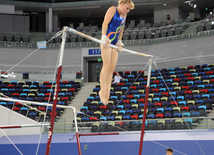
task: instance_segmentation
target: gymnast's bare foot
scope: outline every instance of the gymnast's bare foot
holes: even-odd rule
[[[105,93],[104,95],[103,91],[99,91],[100,101],[105,105],[109,104],[108,103],[105,97]]]

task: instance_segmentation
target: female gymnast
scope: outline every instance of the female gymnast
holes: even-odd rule
[[[102,36],[101,40],[105,42],[105,45],[100,44],[101,48],[101,53],[103,62],[103,66],[100,75],[100,86],[101,88],[99,94],[101,102],[105,105],[107,105],[110,94],[111,82],[112,82],[113,72],[114,72],[118,57],[118,52],[119,50],[120,52],[123,50],[122,46],[124,46],[122,42],[121,41],[123,33],[125,21],[128,14],[130,10],[134,9],[134,3],[130,0],[119,0],[118,3],[118,7],[113,6],[108,9],[105,15],[104,20],[102,26]],[[118,46],[118,51],[117,50],[110,47],[108,46],[111,44]]]

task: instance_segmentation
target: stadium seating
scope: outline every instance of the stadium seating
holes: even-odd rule
[[[147,130],[171,129],[188,129],[194,127],[192,126],[200,120],[196,119],[193,121],[192,117],[206,117],[208,112],[212,109],[212,105],[214,101],[214,97],[213,84],[214,83],[210,84],[213,77],[213,72],[210,72],[211,69],[208,64],[199,65],[194,66],[180,67],[159,70],[153,70],[152,73],[154,74],[151,78],[151,86],[149,91],[149,95],[147,109],[147,114],[146,118],[148,119]],[[109,105],[103,107],[102,103],[99,104],[100,108],[96,109],[101,112],[95,116],[99,117],[97,118],[107,117],[106,121],[110,121],[114,120],[114,126],[121,120],[127,121],[117,126],[122,126],[123,129],[132,130],[140,130],[140,121],[142,120],[145,100],[145,87],[146,83],[139,82],[147,79],[147,75],[143,75],[142,78],[138,78],[133,85],[129,89],[129,86],[125,87],[128,82],[124,82],[117,85],[112,84],[111,92],[112,92],[110,96]],[[160,76],[159,71],[160,73],[178,75],[174,77],[167,76],[166,79],[158,78]],[[127,77],[132,75],[131,72],[120,72],[121,77],[127,74],[129,74]],[[95,100],[92,97],[91,100],[89,104]],[[116,130],[113,126],[110,131]],[[136,120],[139,123],[131,123]],[[163,79],[166,82],[167,86],[164,84]],[[138,90],[136,88],[142,86]],[[108,131],[107,127],[104,131]],[[116,91],[120,89],[121,93],[118,91]],[[167,120],[169,117],[170,121]],[[121,91],[124,89],[126,91]],[[188,118],[190,120],[185,120]]]

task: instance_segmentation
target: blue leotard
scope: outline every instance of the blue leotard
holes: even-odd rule
[[[106,34],[109,39],[111,40],[111,44],[116,45],[116,43],[117,43],[120,32],[125,23],[125,16],[123,19],[120,15],[117,9],[116,10],[116,11],[113,17],[112,18],[112,19],[108,25],[107,34]]]

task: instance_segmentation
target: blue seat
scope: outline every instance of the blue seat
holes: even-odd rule
[[[165,112],[168,111],[171,113],[172,112],[172,108],[170,107],[168,107],[164,109]]]
[[[58,93],[58,96],[63,96],[64,98],[65,94],[66,93]]]
[[[183,74],[179,74],[178,73],[177,78],[183,78],[185,76]]]
[[[183,101],[184,101],[184,96],[179,96],[178,95],[177,100],[180,99]]]
[[[191,117],[197,116],[198,118],[200,115],[200,113],[198,112],[192,112],[191,115]]]
[[[82,117],[81,120],[81,122],[88,122],[89,121],[89,117]]]
[[[187,81],[187,85],[194,85],[194,81]]]
[[[160,88],[159,91],[161,91],[166,92],[166,88]]]
[[[204,89],[205,87],[205,85],[198,85],[197,88],[200,88]]]
[[[154,96],[157,97],[161,97],[161,93],[155,93]]]
[[[40,93],[36,96],[40,97],[44,97],[44,93]]]
[[[182,71],[176,71],[175,74],[182,74]]]
[[[148,116],[147,114],[147,119],[154,119],[155,117],[155,115],[153,114],[149,114]]]
[[[5,102],[0,102],[0,106],[1,105],[6,107],[7,105],[7,103]]]
[[[204,94],[203,93],[202,98],[205,98],[210,99],[210,94]]]
[[[120,110],[118,113],[118,115],[121,114],[125,115],[126,114],[126,110]]]
[[[84,106],[80,108],[80,112],[82,110],[86,110],[87,112],[88,108],[87,106]]]
[[[21,92],[20,97],[27,97],[27,93],[22,93]]]
[[[167,88],[171,91],[173,91],[175,89],[172,87]]]
[[[166,113],[168,114],[164,114],[164,118],[171,118],[172,117],[172,113]]]
[[[107,119],[107,117],[100,117],[101,122],[102,121],[106,121]]]
[[[132,99],[131,101],[130,99],[130,104],[131,102],[135,104],[137,103],[137,99]]]
[[[182,116],[185,117],[190,117],[190,113],[188,112],[184,112],[186,113],[182,113]]]
[[[176,92],[169,92],[169,96],[174,95],[172,96],[176,96]]]
[[[117,109],[122,109],[123,110],[124,109],[124,105],[119,105],[118,104]]]
[[[178,107],[180,105],[182,105],[186,106],[186,101],[179,101],[178,103]]]
[[[194,99],[200,100],[201,99],[201,95],[194,95],[193,98]]]
[[[195,101],[196,105],[197,103],[204,104],[204,101],[202,100],[197,100]]]
[[[87,101],[94,101],[94,97],[87,97]]]
[[[206,76],[201,76],[201,79],[209,79],[209,76],[205,75]]]
[[[163,104],[162,102],[162,107],[167,106],[165,107],[169,107],[170,102],[169,104],[169,102],[164,102]]]
[[[30,91],[30,89],[23,89],[23,93],[29,93]]]
[[[185,119],[184,122],[190,122],[192,126],[193,122],[193,119],[189,118],[191,119]]]
[[[181,113],[175,113],[174,112],[173,117],[177,117],[181,118],[182,114],[181,116]]]
[[[164,113],[164,108],[157,108],[156,110],[156,114],[158,111],[162,111],[160,112]]]
[[[210,68],[208,67],[203,69],[205,70],[203,71],[210,71]]]
[[[206,88],[212,89],[213,88],[213,84],[206,84],[205,87]]]
[[[198,73],[191,73],[191,76],[198,76]]]
[[[130,116],[125,115],[125,117],[124,115],[122,119],[125,120],[130,120]]]
[[[134,97],[132,98],[138,98],[139,100],[140,96],[141,95],[137,94],[132,96]]]
[[[157,88],[157,84],[153,84],[149,87],[152,88]]]
[[[199,72],[198,75],[201,76],[205,75],[205,72]]]
[[[200,80],[196,80],[195,83],[197,85],[201,85],[202,82]]]
[[[153,102],[160,102],[160,98],[153,98]]]
[[[162,80],[164,78],[161,76],[157,76],[156,79],[158,80]]]
[[[175,67],[174,70],[180,70],[180,67]]]
[[[132,115],[133,114],[133,110],[126,110],[126,116],[128,114]]]
[[[209,75],[209,79],[214,79],[214,75]]]
[[[203,105],[202,105],[198,107],[198,111],[200,109],[204,109],[206,113],[207,106]]]
[[[175,68],[169,68],[166,70],[171,71],[175,70],[173,69]]]

